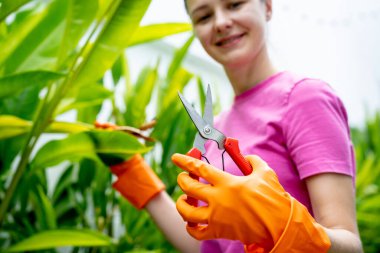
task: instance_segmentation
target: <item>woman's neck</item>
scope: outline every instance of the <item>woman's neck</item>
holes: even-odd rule
[[[264,48],[256,55],[255,59],[250,62],[245,63],[238,66],[223,66],[234,90],[235,95],[239,95],[260,83],[276,73],[278,73],[276,69],[273,65],[269,58],[266,48]]]

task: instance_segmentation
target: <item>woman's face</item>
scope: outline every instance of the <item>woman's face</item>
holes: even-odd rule
[[[271,11],[271,1],[251,0],[187,0],[188,11],[193,24],[194,32],[209,55],[217,61],[226,67],[231,66],[237,66],[253,61],[259,52],[264,49],[265,45],[266,22],[270,19]]]

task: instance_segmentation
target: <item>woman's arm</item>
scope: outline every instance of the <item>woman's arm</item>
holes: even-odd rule
[[[186,224],[181,217],[177,211],[175,204],[168,194],[164,191],[162,191],[157,195],[146,205],[146,209],[150,214],[154,221],[174,247],[180,251],[186,253],[186,252],[193,253],[199,252],[200,248],[200,242],[190,236],[186,230]]]
[[[324,226],[331,242],[331,247],[328,253],[362,253],[363,251],[356,222],[355,199],[355,192],[351,177],[346,175],[333,173],[325,173],[306,178],[305,181],[308,189],[315,218],[318,223]]]

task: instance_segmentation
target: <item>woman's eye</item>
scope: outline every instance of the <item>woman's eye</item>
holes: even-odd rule
[[[206,15],[199,16],[199,17],[195,19],[195,22],[196,24],[200,23],[204,23],[212,16],[209,14],[204,14]]]
[[[234,10],[232,9],[236,9],[242,5],[244,3],[241,1],[237,1],[239,2],[233,2],[229,4],[228,8]]]

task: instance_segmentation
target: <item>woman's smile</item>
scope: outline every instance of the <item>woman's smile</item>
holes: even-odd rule
[[[239,43],[246,34],[247,33],[238,33],[240,34],[236,34],[227,36],[221,38],[216,41],[215,45],[222,48],[228,48],[234,46]]]

